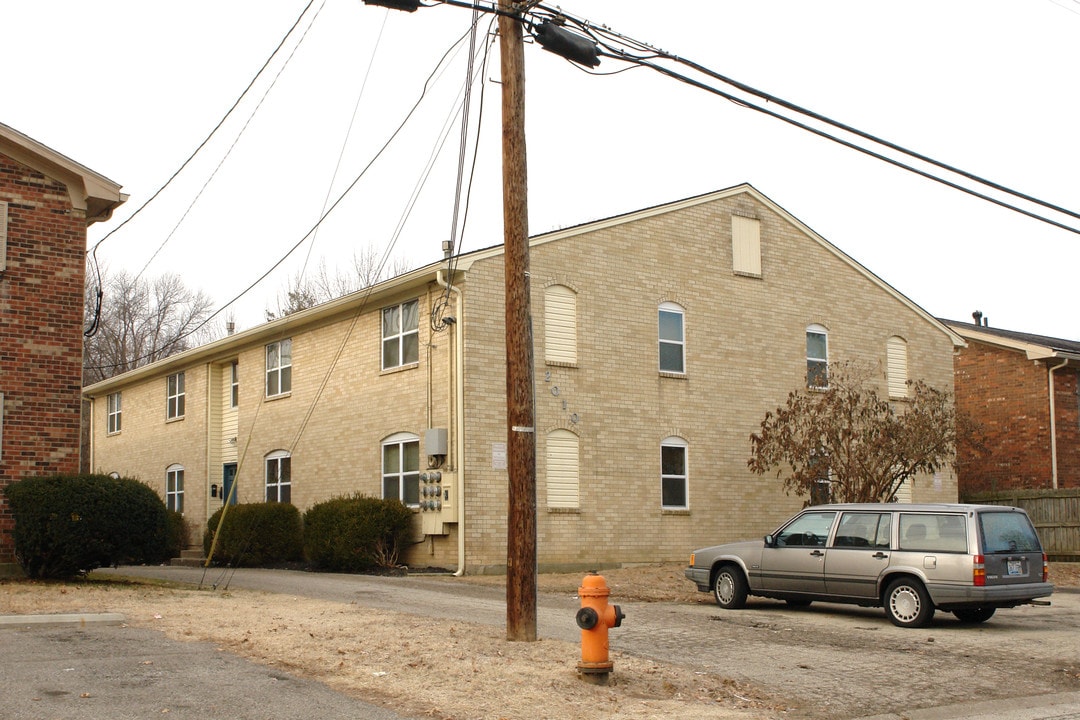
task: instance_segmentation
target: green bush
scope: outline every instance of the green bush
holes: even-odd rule
[[[213,552],[212,564],[239,567],[259,567],[301,560],[303,556],[303,545],[300,513],[295,506],[287,503],[253,503],[230,505],[217,510],[208,521],[203,540],[204,550],[208,557],[223,511],[225,518]]]
[[[99,567],[135,563],[158,563],[167,558],[167,513],[164,503],[153,489],[133,478],[115,478],[105,475],[56,476],[25,478],[6,487],[5,491],[15,519],[14,537],[16,558],[29,578],[69,578]]]
[[[412,511],[398,500],[386,500],[357,494],[350,497],[338,497],[311,507],[304,515],[304,552],[308,560],[317,569],[341,572],[369,572],[378,568],[390,568],[396,565],[401,550],[408,540]]]
[[[187,547],[189,535],[189,525],[182,513],[172,510],[167,510],[167,531],[166,558],[173,558],[180,557],[183,550]]]

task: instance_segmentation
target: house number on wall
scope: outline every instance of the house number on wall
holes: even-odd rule
[[[561,391],[558,385],[554,385],[550,388],[550,392],[553,397],[559,397]],[[575,424],[579,422],[579,417],[577,413],[572,413],[570,417],[570,421]],[[544,381],[550,383],[552,379],[551,372],[549,371],[545,371]],[[561,403],[564,411],[568,410],[568,403],[564,398]]]

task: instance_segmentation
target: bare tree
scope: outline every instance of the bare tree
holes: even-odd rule
[[[178,275],[167,273],[152,281],[134,276],[123,270],[113,274],[104,268],[101,273],[101,305],[98,313],[97,305],[98,274],[87,272],[86,303],[86,326],[95,330],[84,341],[84,384],[97,382],[188,349],[213,339],[220,334],[217,328],[202,326],[213,310],[213,300],[203,292],[189,289]]]
[[[382,280],[404,273],[411,269],[406,261],[399,258],[388,266],[382,263],[382,258],[372,246],[353,253],[352,267],[347,269],[338,268],[332,273],[323,260],[313,272],[299,273],[291,277],[277,299],[275,308],[266,308],[265,314],[268,321],[283,317],[374,285]]]
[[[894,500],[898,489],[920,472],[935,472],[954,459],[958,435],[958,419],[951,394],[936,389],[921,381],[909,382],[908,400],[894,404],[880,397],[870,381],[869,369],[850,362],[829,366],[827,388],[800,389],[789,394],[786,405],[766,414],[759,432],[751,435],[752,455],[747,466],[758,475],[775,469],[787,493],[808,496],[813,503],[823,500],[820,488],[827,487],[826,497],[835,502],[882,502]]]

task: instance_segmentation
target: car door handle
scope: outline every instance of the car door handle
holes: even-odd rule
[[[820,557],[824,555],[823,551],[818,550],[814,550],[814,551],[810,553],[810,556],[816,557]]]
[[[878,559],[884,559],[888,557],[888,555],[880,551],[876,552],[872,557]]]

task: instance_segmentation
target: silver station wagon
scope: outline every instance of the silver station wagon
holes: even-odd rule
[[[1024,510],[1011,507],[956,504],[839,504],[808,507],[763,539],[715,546],[694,551],[684,574],[703,592],[713,592],[717,603],[724,609],[741,609],[750,595],[781,599],[797,607],[820,601],[883,607],[892,624],[902,627],[922,627],[930,622],[936,609],[952,612],[961,622],[980,623],[989,619],[997,609],[1026,604],[1050,604],[1035,600],[1052,595],[1046,556],[1031,522]]]

